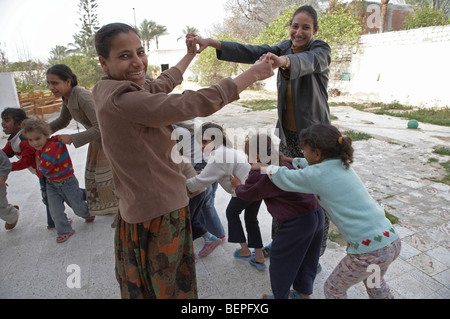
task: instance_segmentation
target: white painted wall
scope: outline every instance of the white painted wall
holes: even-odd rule
[[[0,75],[0,113],[4,109],[10,107],[20,107],[16,87],[14,80],[14,74],[10,72],[2,72]]]
[[[450,25],[444,26],[423,28],[378,34],[362,35],[360,42],[360,46],[357,52],[353,57],[348,69],[351,74],[351,81],[330,80],[329,89],[337,88],[346,95],[363,100],[388,103],[397,101],[403,104],[424,107],[441,107],[450,106]]]

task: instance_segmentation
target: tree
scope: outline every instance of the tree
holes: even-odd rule
[[[248,66],[243,65],[236,63],[230,63],[226,61],[221,61],[217,59],[216,54],[216,50],[213,48],[207,48],[199,55],[197,59],[192,66],[192,71],[198,75],[200,80],[199,84],[205,86],[209,86],[215,83],[224,78],[229,77],[243,70],[243,68],[248,68]],[[217,36],[213,36],[213,37],[223,41],[237,41],[233,37],[228,34],[223,33]]]
[[[68,51],[68,47],[58,45],[51,49],[50,54],[51,56],[48,61],[48,64],[52,65],[55,64],[61,64],[63,59],[68,56],[69,52]]]
[[[434,9],[438,11],[443,11],[447,18],[448,18],[450,14],[450,0],[406,0],[405,2],[409,4],[416,5],[419,9],[428,8]]]
[[[185,38],[187,34],[192,33],[199,35],[197,34],[199,34],[199,30],[198,29],[194,27],[186,26],[186,28],[182,30],[182,34],[184,34],[178,38],[177,41],[178,41]]]
[[[349,54],[349,50],[358,44],[358,40],[362,34],[363,30],[360,24],[358,15],[354,15],[342,6],[337,6],[332,11],[326,12],[319,18],[319,29],[314,38],[322,40],[329,44],[332,50],[332,60],[338,61],[343,59],[345,60]]]
[[[329,11],[324,13],[318,18],[319,30],[314,38],[326,41],[332,47],[332,59],[337,62],[341,61],[348,53],[348,49],[353,47],[357,43],[362,31],[358,16],[351,13],[342,6],[335,6]],[[249,41],[243,41],[228,33],[223,33],[215,38],[221,40],[245,42],[256,45],[264,44],[273,45],[285,39],[289,39],[289,25],[295,10],[300,6],[297,4],[289,7],[276,17],[271,20],[264,29],[260,31],[257,36],[249,37]],[[215,50],[208,48],[198,58],[194,65],[194,71],[200,75],[200,84],[205,85],[210,85],[225,77],[230,76],[250,66],[244,64],[230,63],[217,60]]]
[[[158,50],[159,46],[158,39],[162,36],[166,34],[167,34],[167,29],[165,26],[159,25],[154,21],[144,19],[141,23],[138,31],[140,35],[142,40],[145,42],[147,51],[148,53],[150,50],[150,41],[155,40],[156,44],[156,47]]]
[[[0,72],[7,72],[9,68],[9,64],[8,60],[6,56],[6,54],[1,48],[1,46],[0,47]],[[1,45],[1,42],[0,44]]]
[[[413,11],[406,17],[403,23],[404,29],[411,29],[432,26],[437,26],[450,24],[450,19],[446,19],[446,14],[441,10],[434,9],[430,7],[424,7]]]
[[[155,31],[155,36],[156,48],[159,49],[159,37],[163,36],[164,35],[168,34],[167,29],[166,27],[161,25],[157,25]]]
[[[227,0],[225,7],[227,11],[231,14],[230,18],[226,19],[224,23],[227,31],[242,42],[248,42],[252,38],[256,37],[259,33],[271,23],[272,19],[278,16],[287,8],[292,6],[299,7],[301,3],[313,4],[316,8],[319,0],[307,0],[303,1],[299,0],[279,0],[275,1],[271,0]]]
[[[150,41],[152,41],[153,40],[155,36],[156,22],[155,22],[151,20],[144,19],[141,23],[139,29],[139,33],[141,38],[144,42],[145,43],[147,52],[151,51],[150,50]]]
[[[75,48],[69,52],[75,53],[79,53],[91,57],[96,57],[95,42],[95,34],[99,29],[99,24],[97,15],[96,11],[98,6],[95,0],[80,0],[78,6],[79,10],[78,13],[80,16],[79,20],[81,21],[81,29],[79,33],[74,35],[74,43],[68,44]]]
[[[88,88],[93,87],[104,74],[103,70],[99,65],[98,60],[87,56],[81,55],[71,55],[65,57],[60,63],[65,64],[72,69],[73,73],[77,75],[79,85]]]

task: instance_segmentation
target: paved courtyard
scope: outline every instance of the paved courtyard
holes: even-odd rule
[[[353,166],[375,199],[389,212],[400,220],[394,227],[402,239],[402,249],[400,257],[392,264],[385,278],[398,299],[450,299],[450,186],[435,181],[443,178],[447,174],[439,163],[449,161],[450,157],[432,153],[435,146],[450,146],[450,128],[428,125],[421,123],[418,130],[406,129],[407,120],[385,116],[373,115],[344,106],[331,108],[331,113],[339,118],[332,123],[344,131],[350,129],[371,134],[374,138],[368,140],[355,142],[355,160]],[[67,208],[67,214],[74,219],[72,226],[77,231],[66,243],[56,244],[56,230],[46,230],[45,206],[41,202],[38,179],[27,171],[11,172],[8,182],[8,198],[11,204],[20,205],[20,218],[15,230],[6,231],[1,223],[0,234],[0,298],[114,299],[120,297],[119,289],[114,274],[113,229],[110,225],[113,220],[113,215],[97,217],[94,223],[87,224]],[[257,299],[266,293],[270,293],[269,271],[258,271],[247,262],[234,259],[232,254],[238,245],[224,242],[213,253],[196,264],[199,294],[201,299]],[[250,112],[235,102],[205,120],[210,120],[229,128],[274,127],[276,118],[276,110]],[[322,268],[315,281],[313,298],[323,299],[323,283],[345,253],[345,247],[337,237],[337,242],[328,240],[327,250],[320,260]],[[69,149],[80,184],[84,186],[84,169],[87,147],[75,148],[71,145]],[[263,203],[259,216],[264,243],[270,243],[271,217]],[[225,209],[230,197],[219,186],[216,198],[216,208],[226,230],[227,224]],[[71,264],[79,267],[81,278],[81,288],[68,288],[68,279],[72,273]],[[364,287],[361,283],[348,291],[350,298],[367,298]],[[202,248],[202,239],[197,239],[194,244],[197,252]],[[72,133],[77,129],[73,122],[64,132]],[[2,148],[6,141],[4,137],[0,141]],[[435,158],[438,162],[430,162],[430,158]],[[55,116],[49,114],[47,121]]]

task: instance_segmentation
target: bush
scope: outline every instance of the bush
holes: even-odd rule
[[[450,19],[446,19],[446,16],[444,12],[428,7],[424,7],[426,8],[421,8],[410,13],[405,19],[403,23],[404,29],[411,29],[424,27],[435,26],[440,26],[450,24]]]

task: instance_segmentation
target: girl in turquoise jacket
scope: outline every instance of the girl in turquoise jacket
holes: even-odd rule
[[[260,169],[268,174],[270,180],[277,186],[283,190],[314,194],[320,206],[324,208],[329,217],[347,241],[347,255],[338,265],[325,283],[324,293],[327,298],[346,298],[347,289],[358,282],[363,281],[371,298],[394,298],[385,282],[383,276],[391,262],[396,259],[400,251],[400,239],[389,220],[385,216],[384,210],[375,201],[370,195],[362,182],[350,165],[353,161],[353,150],[351,138],[342,136],[340,132],[333,126],[328,124],[316,124],[302,131],[301,136],[305,158],[288,159],[297,170],[290,170],[284,167],[260,164],[253,164],[251,169]],[[375,280],[369,283],[368,279]]]

